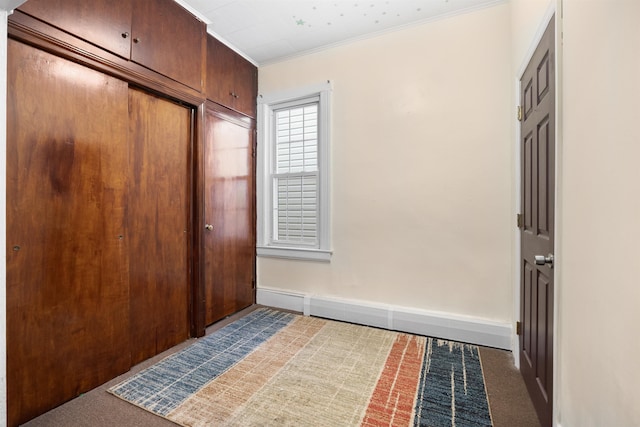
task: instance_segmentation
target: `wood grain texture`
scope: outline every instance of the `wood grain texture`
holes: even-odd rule
[[[193,105],[200,105],[205,98],[200,89],[196,90],[176,81],[151,69],[109,52],[100,47],[90,43],[31,16],[16,10],[9,18],[8,36],[12,38],[47,51],[57,56],[68,59],[113,76],[133,84]]]
[[[134,4],[133,14],[131,59],[136,62],[160,73],[185,84],[199,91],[202,90],[202,73],[205,50],[205,24],[196,18],[172,0],[137,0]]]
[[[10,425],[17,425],[126,371],[130,366],[205,330],[206,298],[211,297],[217,319],[237,311],[255,301],[255,165],[252,156],[255,109],[257,69],[231,50],[233,58],[219,64],[232,79],[236,96],[228,104],[242,114],[211,104],[220,121],[234,126],[216,126],[217,140],[243,140],[242,147],[222,145],[211,151],[219,170],[209,183],[216,185],[217,223],[226,232],[216,237],[205,255],[204,219],[205,199],[204,164],[205,114],[203,84],[206,50],[204,25],[171,0],[126,0],[83,2],[76,0],[30,0],[10,17],[9,123],[7,294]],[[168,97],[199,108],[197,118],[191,108],[168,101]],[[127,84],[146,88],[151,92],[127,88]],[[205,293],[205,276],[212,285]]]
[[[256,117],[257,75],[257,70],[255,66],[225,45],[211,36],[207,35],[206,95],[210,100],[252,117]]]
[[[241,119],[240,115],[229,112],[210,103],[206,113],[206,125],[204,147],[204,215],[206,223],[213,225],[213,230],[204,230],[204,253],[206,316],[206,325],[210,324],[253,304],[255,300],[255,290],[253,286],[255,273],[255,166],[252,154],[254,133],[251,121]]]
[[[93,0],[89,3],[85,0],[29,0],[21,6],[19,10],[53,25],[118,55],[128,59],[130,55],[131,41],[132,0]]]
[[[191,238],[191,254],[193,271],[192,276],[193,286],[191,294],[191,302],[190,333],[191,337],[201,337],[205,335],[206,325],[206,314],[204,254],[204,240],[205,236],[203,227],[205,223],[204,202],[204,151],[206,106],[206,102],[198,106],[194,116],[194,139],[192,161],[192,220],[193,232]]]
[[[129,98],[130,120],[130,149],[129,166],[130,186],[128,211],[130,236],[130,270],[132,363],[136,364],[187,339],[189,335],[189,274],[188,263],[189,195],[188,162],[191,133],[190,126],[190,110],[180,105],[138,90],[131,89]]]
[[[126,207],[127,193],[127,87],[125,83],[9,39],[8,56],[7,247],[7,342],[8,424],[17,425],[89,390],[129,369],[129,309],[127,243]]]

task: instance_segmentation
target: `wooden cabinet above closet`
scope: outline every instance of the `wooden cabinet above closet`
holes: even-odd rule
[[[257,75],[257,69],[254,65],[231,49],[210,35],[207,35],[207,57],[206,94],[208,99],[215,102],[252,117],[256,117]]]
[[[29,0],[17,9],[105,49],[120,56],[128,59],[130,55],[131,43],[130,38],[133,0],[94,0],[90,1],[82,0]]]
[[[205,24],[196,18],[172,0],[135,0],[133,10],[132,37],[131,59],[136,62],[198,90],[202,90],[203,62],[205,53],[206,31]]]
[[[202,82],[206,29],[204,24],[172,0],[93,0],[89,3],[85,0],[28,0],[19,10],[124,58],[128,59],[186,85],[198,91],[202,91]]]

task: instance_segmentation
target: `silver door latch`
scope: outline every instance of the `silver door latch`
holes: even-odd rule
[[[550,268],[553,268],[554,262],[554,258],[552,254],[549,254],[549,255],[545,257],[544,255],[535,255],[535,264],[538,265],[543,265],[548,264]]]

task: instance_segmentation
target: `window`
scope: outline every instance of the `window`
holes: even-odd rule
[[[330,260],[329,199],[329,104],[330,82],[305,90],[259,97],[258,130],[259,135],[258,158],[258,255],[324,261]]]

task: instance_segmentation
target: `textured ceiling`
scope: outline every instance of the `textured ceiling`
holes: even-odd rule
[[[14,9],[18,7],[27,0],[0,0],[0,10],[4,10],[9,11]]]
[[[502,3],[507,0],[227,0],[175,0],[207,23],[209,32],[216,36],[255,63],[261,65],[353,40],[412,25]]]

